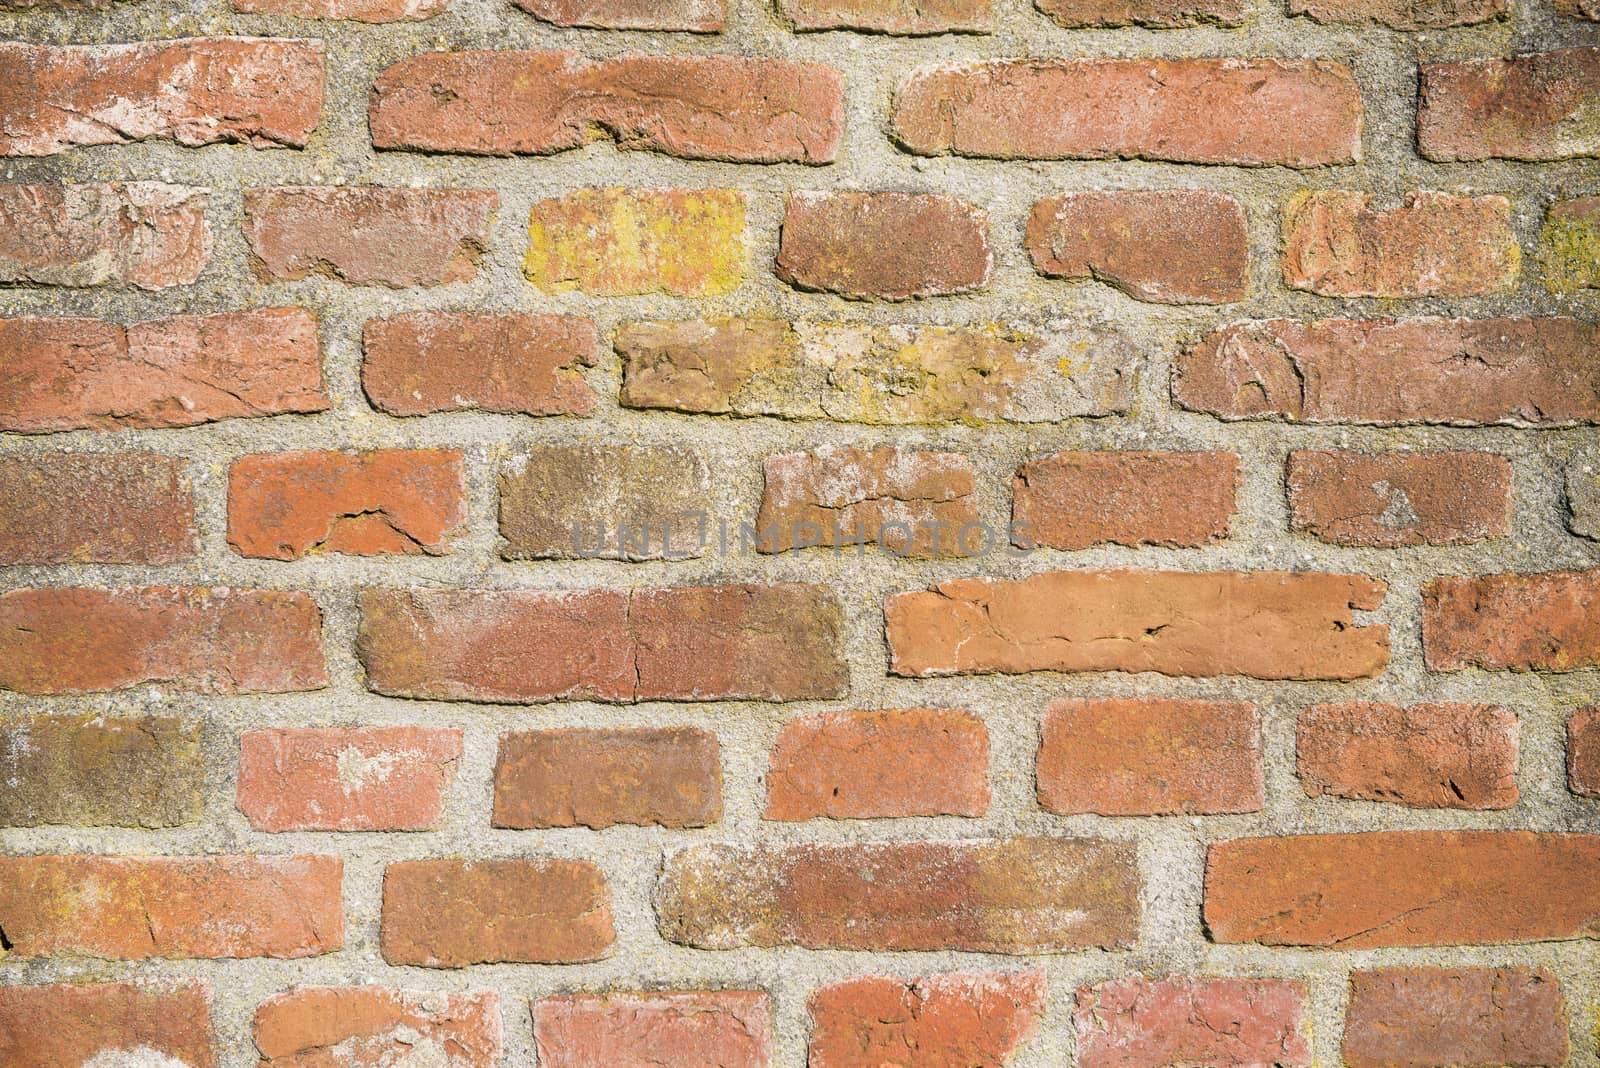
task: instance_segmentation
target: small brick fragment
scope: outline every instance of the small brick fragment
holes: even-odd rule
[[[1421,63],[1417,131],[1418,150],[1424,158],[1438,162],[1499,158],[1538,161],[1600,155],[1600,46],[1501,57]]]
[[[7,985],[0,988],[0,1062],[11,1068],[76,1068],[104,1063],[108,1058],[145,1056],[163,1058],[158,1064],[176,1064],[186,1068],[216,1068],[219,1064],[211,1018],[211,988],[194,980],[145,980],[134,982],[45,985]]]
[[[153,715],[118,717],[76,713],[29,715],[0,722],[0,781],[7,785],[0,793],[0,826],[76,826],[175,827],[195,822],[203,812],[206,770],[200,721]]]
[[[257,729],[242,734],[237,791],[237,806],[257,831],[421,831],[436,827],[462,750],[460,730],[413,727]]]
[[[1034,0],[1038,10],[1064,28],[1084,28],[1137,26],[1153,28],[1177,28],[1204,25],[1238,26],[1247,19],[1249,9],[1244,0]]]
[[[994,18],[990,0],[945,0],[909,5],[892,0],[779,0],[779,10],[797,32],[836,30],[853,30],[901,36],[920,36],[947,33],[987,34],[994,30]]]
[[[942,973],[911,980],[872,976],[850,979],[820,989],[811,996],[808,1006],[813,1025],[809,1049],[809,1068],[881,1068],[914,1059],[917,1068],[966,1068],[1005,1065],[1038,1030],[1046,1011],[1047,981],[1042,971],[1010,973]]]
[[[1206,1065],[1229,1068],[1263,1065],[1303,1068],[1313,1063],[1303,1021],[1307,992],[1304,983],[1280,979],[1131,977],[1078,989],[1074,1013],[1080,1068],[1162,1068],[1169,1065]]]
[[[501,736],[494,777],[493,827],[523,829],[583,826],[600,829],[621,824],[654,825],[678,828],[710,826],[722,816],[722,783],[718,739],[713,732],[690,728],[574,729],[508,733]]]
[[[1348,1068],[1432,1068],[1436,1065],[1483,1066],[1551,1066],[1569,1063],[1568,1025],[1558,978],[1545,968],[1511,967],[1503,968],[1393,968],[1353,971],[1341,1054]]]
[[[1196,547],[1227,536],[1236,505],[1238,457],[1231,453],[1127,452],[1063,452],[1029,461],[1019,467],[1012,481],[1014,544],[1029,547],[1040,545],[1061,549],[1081,549],[1102,543]]]
[[[1572,453],[1565,470],[1565,496],[1567,527],[1572,533],[1591,540],[1600,540],[1600,449],[1593,446],[1581,446]]]
[[[387,1068],[413,1062],[435,1068],[494,1068],[503,1047],[499,999],[496,994],[450,994],[396,990],[373,986],[349,987],[301,987],[267,998],[256,1011],[251,1033],[261,1058],[260,1068]]]
[[[1505,457],[1485,452],[1386,453],[1374,454],[1327,450],[1291,451],[1284,469],[1293,528],[1334,544],[1388,548],[1415,545],[1448,545],[1469,543],[1509,533],[1511,524],[1511,464]]]
[[[988,221],[985,211],[959,198],[935,194],[794,192],[788,196],[775,270],[779,278],[799,289],[832,293],[854,300],[902,300],[973,292],[986,286],[994,261],[988,242]]]
[[[1582,289],[1600,288],[1600,197],[1558,201],[1548,208],[1540,236],[1540,264],[1544,282],[1553,292],[1564,293]]]
[[[207,215],[209,190],[154,182],[44,185],[0,184],[0,284],[29,284],[76,287],[127,286],[153,290],[195,283],[211,259],[212,237]]]
[[[1510,0],[1453,0],[1449,3],[1441,3],[1436,0],[1290,0],[1288,10],[1290,16],[1304,16],[1319,24],[1346,26],[1381,26],[1402,31],[1433,30],[1472,25],[1507,18],[1511,7]]]
[[[184,459],[148,454],[43,453],[0,455],[0,565],[67,563],[167,564],[187,559],[197,551],[193,496]]]
[[[233,10],[243,13],[310,19],[335,19],[374,24],[427,20],[445,12],[451,0],[232,0]]]
[[[698,990],[555,996],[532,1002],[536,1054],[541,1068],[594,1068],[599,1065],[649,1065],[654,1068],[769,1068],[772,1043],[772,1011],[768,995],[758,991]]]
[[[1569,790],[1579,796],[1600,798],[1600,706],[1576,710],[1569,719],[1567,735],[1567,769]]]
[[[718,33],[724,28],[726,0],[513,0],[514,5],[542,21],[556,26],[627,30],[655,30]]]
[[[1425,661],[1429,671],[1454,671],[1474,667],[1486,670],[1541,671],[1564,672],[1600,665],[1600,571],[1566,571],[1558,572],[1435,578],[1423,587],[1422,635]]]

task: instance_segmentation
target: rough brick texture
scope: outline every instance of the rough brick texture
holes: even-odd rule
[[[1031,460],[1019,467],[1012,481],[1014,541],[1022,545],[1041,545],[1061,549],[1081,549],[1104,543],[1195,547],[1226,536],[1235,509],[1238,457],[1228,453],[1164,453],[1123,451],[1060,453]]]
[[[1555,202],[1548,208],[1540,235],[1539,258],[1543,279],[1547,287],[1556,292],[1600,288],[1600,197]]]
[[[11,1068],[55,1068],[108,1062],[127,1063],[127,1059],[154,1054],[189,1068],[217,1068],[219,1063],[211,1019],[211,996],[208,987],[196,981],[159,980],[138,982],[0,987],[0,1059]]]
[[[532,1005],[537,1062],[545,1068],[582,1068],[602,1064],[647,1064],[664,1068],[689,1068],[711,1064],[723,1068],[767,1068],[773,1042],[770,1000],[763,992],[731,990],[560,996],[536,1000]]]
[[[974,1065],[1005,1065],[1015,1052],[1036,1034],[1046,1010],[1047,982],[1042,972],[934,974],[909,981],[883,977],[864,977],[821,988],[810,998],[809,1007],[813,1027],[807,1064],[812,1068],[877,1068],[911,1059],[924,1068],[969,1068]]]
[[[543,22],[555,25],[612,29],[664,30],[715,33],[724,27],[726,0],[513,0],[516,6]]]
[[[1035,7],[1058,24],[1068,28],[1139,26],[1155,28],[1177,28],[1208,24],[1232,26],[1245,22],[1249,7],[1240,0],[1036,0]]]
[[[1479,577],[1440,577],[1423,588],[1423,643],[1426,665],[1432,671],[1454,671],[1463,669],[1572,671],[1600,664],[1600,612],[1595,599],[1600,587],[1600,571],[1573,571],[1532,574],[1487,575]]]
[[[686,728],[602,730],[576,729],[512,733],[502,736],[494,776],[493,824],[497,827],[525,829],[581,826],[597,829],[623,824],[701,827],[715,824],[722,816],[722,783],[717,736],[707,731]]]
[[[198,549],[191,485],[182,459],[148,454],[95,454],[28,453],[0,457],[0,565],[68,563],[168,564],[193,556]]]
[[[797,32],[842,29],[851,29],[895,35],[916,36],[957,32],[982,33],[991,32],[994,21],[990,0],[944,0],[907,6],[894,0],[780,0],[779,9]]]
[[[1600,798],[1600,708],[1585,708],[1574,712],[1568,724],[1567,743],[1567,761],[1568,783],[1572,792],[1582,796]]]
[[[1567,1063],[1569,1048],[1567,1020],[1559,981],[1546,969],[1524,968],[1392,968],[1353,972],[1342,1049],[1343,1061],[1352,1068],[1422,1068],[1435,1065],[1558,1065]]]
[[[1398,453],[1371,454],[1326,450],[1293,451],[1286,460],[1285,473],[1292,528],[1334,544],[1386,548],[1406,546],[1463,544],[1508,534],[1511,523],[1511,464],[1502,456],[1478,452]]]
[[[714,297],[736,289],[746,273],[745,194],[726,189],[580,189],[565,196],[538,201],[532,207],[528,227],[529,239],[522,271],[539,290],[555,292],[574,290],[601,297],[656,294],[680,297]]]
[[[901,193],[796,193],[789,196],[783,220],[776,269],[778,277],[799,289],[832,293],[851,299],[900,301],[915,298],[955,295],[981,289],[988,280],[994,259],[988,243],[988,218],[981,209],[956,197]]]
[[[1140,977],[1113,981],[1078,990],[1074,1015],[1078,1046],[1078,1064],[1085,1068],[1152,1068],[1180,1064],[1227,1066],[1273,1065],[1305,1067],[1313,1063],[1303,1024],[1307,988],[1299,982],[1272,979],[1176,978],[1153,980]]]
[[[1509,0],[1470,0],[1446,4],[1423,0],[1290,0],[1288,11],[1292,15],[1303,16],[1322,24],[1341,26],[1381,26],[1399,30],[1430,30],[1472,25],[1506,17],[1512,6]]]
[[[0,228],[0,282],[70,287],[127,286],[156,290],[194,283],[211,259],[213,236],[208,217],[209,194],[203,189],[147,181],[103,184],[41,185],[0,185],[0,216],[7,224]]]
[[[1437,162],[1497,158],[1538,161],[1600,154],[1600,126],[1595,93],[1600,89],[1600,48],[1587,47],[1511,56],[1421,64],[1416,144],[1424,157]]]
[[[70,825],[86,826],[173,827],[196,822],[202,812],[206,785],[201,724],[172,717],[152,715],[113,717],[79,713],[29,716],[0,724],[0,779],[7,787],[0,795],[0,826]]]
[[[251,1032],[263,1068],[369,1068],[416,1059],[450,1068],[493,1068],[503,1044],[499,1000],[494,994],[448,995],[365,987],[301,987],[267,998],[256,1011]]]

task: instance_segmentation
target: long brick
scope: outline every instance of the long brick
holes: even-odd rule
[[[541,1068],[591,1068],[598,1065],[648,1064],[655,1068],[769,1068],[773,1038],[772,1011],[769,996],[759,991],[723,990],[584,994],[542,998],[532,1003],[535,1047]]]
[[[131,286],[151,291],[195,282],[211,259],[212,237],[207,215],[209,190],[154,182],[119,183],[0,186],[0,282],[74,287]]]
[[[993,31],[994,18],[990,0],[944,0],[916,5],[906,5],[890,0],[780,0],[778,6],[782,15],[797,32],[847,29],[901,36],[917,36],[947,33],[988,33]]]
[[[77,826],[175,827],[194,822],[203,812],[206,770],[200,721],[158,715],[106,716],[89,713],[27,715],[0,722],[0,781],[7,785],[0,793],[0,826],[72,825]]]
[[[251,1034],[260,1057],[260,1068],[369,1068],[413,1062],[445,1068],[494,1068],[503,1049],[499,998],[495,993],[459,994],[397,990],[373,986],[345,987],[300,987],[271,996],[257,1008]]]
[[[1583,47],[1502,58],[1471,59],[1421,64],[1417,130],[1418,149],[1425,158],[1439,162],[1501,158],[1537,161],[1600,154],[1600,47]]]
[[[1132,844],[1093,839],[1019,838],[1005,840],[743,847],[717,845],[689,848],[668,856],[655,896],[659,930],[671,942],[707,949],[796,945],[812,949],[875,950],[955,950],[1015,954],[1053,953],[1089,947],[1122,948],[1132,944],[1140,920],[1139,879]]]
[[[1468,0],[1447,4],[1432,3],[1427,0],[1290,0],[1288,11],[1291,16],[1304,16],[1319,24],[1342,26],[1381,26],[1398,30],[1433,30],[1472,25],[1505,18],[1511,9],[1510,0]]]
[[[335,951],[343,947],[342,859],[326,856],[121,857],[92,855],[30,856],[0,856],[0,911],[11,955],[22,960],[55,956],[85,956],[117,960],[268,957],[301,958]]]
[[[192,557],[198,549],[192,490],[185,460],[149,454],[35,453],[0,455],[0,565],[66,563],[167,564]]]
[[[782,224],[775,271],[780,279],[802,290],[833,293],[849,299],[893,301],[968,293],[985,287],[994,263],[989,245],[987,214],[979,207],[953,196],[896,192],[799,192],[789,194]]]
[[[373,24],[425,20],[443,13],[449,6],[449,0],[232,0],[232,9],[242,13],[313,19],[336,19]]]
[[[0,1062],[11,1068],[64,1068],[107,1063],[128,1064],[136,1057],[162,1057],[188,1068],[217,1068],[219,1062],[211,1018],[212,1006],[209,986],[193,980],[149,980],[134,982],[45,985],[7,985],[0,988]]]
[[[358,647],[372,690],[389,695],[452,700],[527,702],[558,700],[632,701],[741,699],[786,700],[841,697],[847,677],[838,649],[842,626],[838,603],[822,586],[735,586],[557,592],[370,590],[361,594],[362,624]],[[507,650],[539,648],[538,657],[506,656]]]
[[[1575,794],[1586,797],[1600,798],[1600,706],[1575,710],[1568,723],[1567,738],[1567,772],[1569,789]]]
[[[1305,572],[1197,573],[1126,570],[1045,573],[1019,580],[984,578],[957,579],[889,598],[885,610],[893,675],[919,676],[989,672],[1068,671],[1125,671],[1197,676],[1242,675],[1266,679],[1357,679],[1379,675],[1389,660],[1387,626],[1354,626],[1351,609],[1374,610],[1382,605],[1386,585],[1360,576]]]
[[[1544,573],[1435,578],[1423,587],[1422,635],[1425,661],[1429,671],[1453,671],[1462,669],[1572,671],[1600,664],[1600,571],[1561,571]]]
[[[1074,1017],[1079,1068],[1164,1068],[1169,1065],[1206,1065],[1228,1068],[1263,1065],[1303,1068],[1314,1063],[1303,1020],[1307,995],[1305,984],[1293,980],[1214,977],[1150,979],[1134,976],[1078,989]]]
[[[408,58],[385,69],[377,78],[370,100],[370,127],[375,148],[404,148],[486,155],[550,154],[582,147],[603,131],[621,148],[655,151],[687,159],[762,163],[795,162],[821,164],[834,161],[843,133],[842,75],[828,66],[757,57],[629,54],[616,59],[592,60],[572,51],[507,51],[499,52],[432,52]]]
[[[613,29],[685,31],[703,33],[721,32],[725,21],[726,0],[512,0],[516,6],[539,20],[556,26]]]
[[[520,829],[582,826],[597,829],[623,824],[699,827],[715,824],[722,817],[722,779],[717,735],[707,730],[681,728],[567,729],[502,734],[494,773],[493,826]]]
[[[1463,544],[1508,534],[1512,522],[1511,464],[1505,457],[1486,452],[1368,453],[1330,450],[1291,451],[1284,469],[1293,529],[1335,544],[1387,548],[1406,546]]]
[[[1204,919],[1213,942],[1344,949],[1539,941],[1600,938],[1600,836],[1519,831],[1396,831],[1229,840],[1210,845],[1205,876]]]
[[[1348,1068],[1432,1068],[1437,1065],[1482,1066],[1518,1065],[1535,1066],[1568,1064],[1569,1051],[1568,1026],[1559,979],[1545,968],[1508,967],[1500,968],[1390,968],[1352,972],[1341,1056]]]
[[[413,727],[254,729],[241,736],[236,804],[256,831],[405,831],[433,829],[437,824],[462,751],[460,730]]]
[[[1212,24],[1235,26],[1245,22],[1250,10],[1243,0],[1036,0],[1035,6],[1055,23],[1067,28],[1114,27],[1133,25],[1154,28],[1176,28]]]
[[[79,145],[120,144],[158,138],[189,146],[238,141],[257,148],[305,146],[319,119],[323,101],[324,47],[321,41],[230,37],[202,38],[126,44],[53,46],[0,43],[0,68],[8,72],[5,91],[0,92],[0,156],[49,156]]]
[[[1175,363],[1173,398],[1183,407],[1229,419],[1272,418],[1312,423],[1495,425],[1550,427],[1600,422],[1600,378],[1593,373],[1591,355],[1600,338],[1596,326],[1569,318],[1465,319],[1419,318],[1404,320],[1269,320],[1237,323],[1213,332],[1183,351]]]
[[[1362,112],[1358,87],[1349,66],[1338,62],[1270,59],[1095,59],[999,60],[917,69],[899,87],[894,102],[890,133],[903,148],[920,155],[953,155],[1003,159],[1099,159],[1134,158],[1180,162],[1305,167],[1348,162],[1358,159]]]
[[[1031,460],[1019,466],[1012,481],[1014,541],[1063,549],[1083,549],[1102,543],[1196,547],[1227,536],[1235,509],[1239,457],[1225,452],[1172,453],[1128,451],[1124,452],[1062,452]]]
[[[1047,981],[1042,971],[1008,973],[942,973],[909,980],[876,976],[848,979],[816,990],[807,1003],[813,1026],[809,1047],[808,1068],[880,1068],[914,1059],[918,1068],[966,1068],[1009,1064],[1013,1055],[1037,1033],[1046,1011]]]
[[[1539,238],[1539,260],[1544,282],[1553,292],[1566,293],[1577,290],[1600,288],[1600,196],[1555,202],[1547,210]]]

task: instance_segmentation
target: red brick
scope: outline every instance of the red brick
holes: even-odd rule
[[[404,991],[371,986],[354,987],[299,987],[266,999],[255,1013],[252,1035],[261,1058],[259,1068],[381,1068],[413,1062],[444,1068],[494,1068],[502,1048],[500,1008],[497,994],[454,994]]]
[[[202,750],[203,734],[199,719],[156,715],[112,716],[91,712],[10,716],[0,727],[0,826],[111,826],[153,828],[182,826],[197,821],[203,813],[206,791],[206,759]]]
[[[1458,297],[1504,291],[1516,285],[1520,269],[1519,243],[1511,224],[1511,204],[1504,196],[1461,197],[1430,191],[1408,193],[1402,205],[1391,209],[1373,208],[1373,194],[1333,190],[1300,193],[1287,204],[1284,215],[1283,275],[1287,286],[1328,296],[1408,298],[1434,296]]]
[[[555,996],[532,1002],[537,1059],[541,1068],[594,1068],[599,1065],[649,1065],[654,1068],[768,1068],[773,1040],[770,1002],[767,994],[756,991],[665,991],[661,992]]]
[[[1511,8],[1509,0],[1460,0],[1447,4],[1434,3],[1429,0],[1290,0],[1288,11],[1291,16],[1305,16],[1320,24],[1355,26],[1381,26],[1398,30],[1428,30],[1470,25],[1506,18]]]
[[[1214,24],[1226,26],[1240,25],[1248,18],[1249,8],[1242,0],[1036,0],[1035,6],[1055,23],[1067,28],[1138,26],[1157,28],[1175,28]]]
[[[1508,534],[1511,521],[1511,464],[1505,457],[1483,452],[1388,453],[1372,454],[1327,450],[1291,451],[1284,468],[1293,529],[1335,544],[1388,548],[1404,546],[1463,544]]]
[[[210,988],[193,980],[157,980],[137,982],[44,986],[10,985],[0,987],[0,1062],[11,1068],[69,1068],[106,1063],[122,1064],[141,1055],[167,1059],[186,1068],[217,1068],[218,1062],[211,1018]]]
[[[208,190],[151,182],[51,185],[0,185],[0,216],[7,224],[0,228],[0,282],[79,287],[126,285],[149,290],[187,285],[197,280],[211,258],[212,238],[207,216]]]
[[[388,964],[454,968],[484,963],[576,963],[601,959],[615,940],[609,884],[600,869],[588,861],[556,859],[498,859],[477,861],[425,860],[389,864],[384,878],[381,935],[382,953]]]
[[[778,5],[782,15],[797,32],[847,29],[894,35],[917,36],[947,33],[988,33],[993,30],[994,20],[990,0],[939,0],[935,2],[907,5],[889,0],[781,0]]]
[[[957,197],[896,192],[856,193],[793,192],[788,196],[775,269],[779,278],[802,290],[826,292],[857,300],[901,300],[973,292],[986,286],[994,260],[989,247],[987,215],[983,210]]]
[[[715,33],[723,30],[726,0],[512,0],[515,5],[541,21],[559,26],[612,29],[659,30]]]
[[[1453,671],[1471,667],[1493,670],[1537,670],[1562,672],[1600,665],[1600,571],[1559,572],[1436,578],[1423,587],[1422,637],[1426,665],[1430,671]]]
[[[858,844],[735,847],[721,844],[691,848],[668,856],[654,897],[660,932],[669,941],[705,949],[793,946],[847,950],[950,950],[1014,954],[1052,953],[1088,947],[1127,948],[1138,929],[1140,882],[1132,844],[1094,839],[1042,837],[960,842],[925,841]]]
[[[501,736],[494,777],[493,826],[520,829],[584,826],[596,829],[622,824],[700,827],[716,823],[722,816],[722,780],[717,735],[695,728],[573,729],[508,733]]]
[[[1214,942],[1353,949],[1600,938],[1600,836],[1519,831],[1392,831],[1230,840],[1210,845],[1205,878],[1204,921]]]
[[[298,18],[337,19],[376,24],[430,19],[449,8],[449,0],[232,0],[233,10],[243,13]]]
[[[1566,1065],[1569,1055],[1568,1026],[1558,979],[1545,968],[1509,967],[1505,968],[1393,968],[1353,972],[1342,1049],[1343,1062],[1351,1068],[1431,1068],[1435,1066]]]
[[[1266,59],[1095,59],[1003,59],[919,69],[901,84],[894,101],[891,134],[900,145],[912,153],[1006,159],[1144,159],[1253,166],[1277,164],[1300,167],[1352,162],[1359,157],[1362,112],[1358,87],[1349,66],[1338,62]]]
[[[1058,700],[1046,708],[1037,767],[1037,791],[1041,808],[1057,814],[1143,815],[1240,813],[1259,811],[1265,802],[1259,716],[1252,702],[1154,699]]]
[[[149,454],[21,453],[0,457],[0,565],[64,563],[166,564],[190,558],[197,550],[193,498],[183,459]]]
[[[1236,505],[1238,457],[1231,453],[1129,452],[1063,452],[1029,461],[1019,467],[1012,481],[1014,542],[1019,545],[1040,545],[1061,549],[1081,549],[1104,543],[1196,547],[1227,536]]]
[[[845,691],[846,673],[838,648],[842,626],[838,604],[822,586],[738,586],[576,591],[368,590],[361,595],[362,627],[358,647],[372,690],[393,696],[516,703],[558,700],[609,701],[836,698]],[[540,648],[540,657],[507,656],[508,650]]]
[[[1387,626],[1354,626],[1351,609],[1370,611],[1381,607],[1387,585],[1359,576],[1307,572],[1197,573],[1122,570],[1044,573],[1020,580],[977,578],[949,580],[928,589],[890,596],[885,611],[893,674],[913,676],[995,672],[1062,671],[1125,671],[1197,676],[1242,675],[1266,679],[1357,679],[1381,674],[1388,660]]]
[[[1139,300],[1169,304],[1222,303],[1243,300],[1248,288],[1249,250],[1245,214],[1237,198],[1227,194],[1200,190],[1138,191],[1072,193],[1040,199],[1033,208],[1024,240],[1036,270],[1045,276],[1106,283]]]
[[[264,957],[303,958],[343,948],[342,859],[326,856],[121,857],[92,855],[30,856],[0,856],[0,908],[11,956],[23,960],[54,956],[82,956],[119,960]]]
[[[1600,340],[1600,329],[1572,318],[1479,320],[1421,318],[1405,320],[1272,320],[1237,323],[1207,335],[1180,355],[1175,366],[1172,395],[1179,405],[1228,419],[1274,418],[1312,423],[1499,425],[1553,427],[1600,421],[1600,384],[1591,373],[1592,352]]]
[[[1600,92],[1600,48],[1588,47],[1513,56],[1420,64],[1417,145],[1422,156],[1438,162],[1498,158],[1538,161],[1600,155],[1600,124],[1596,120],[1594,100]]]
[[[43,46],[0,42],[0,67],[9,71],[5,91],[0,92],[0,156],[49,156],[76,146],[118,144],[161,138],[189,147],[235,141],[259,148],[304,146],[319,120],[323,101],[324,49],[322,41],[219,37],[103,45]]]
[[[364,323],[362,385],[371,404],[390,415],[413,416],[445,411],[470,410],[529,415],[589,415],[597,400],[581,369],[593,366],[598,356],[598,332],[592,320],[555,315],[416,312]]]
[[[193,587],[127,587],[107,589],[54,587],[16,589],[0,594],[0,690],[45,694],[72,694],[123,689],[151,682],[212,695],[315,690],[327,685],[318,605],[305,593],[264,590]]]
[[[228,502],[228,542],[242,556],[294,561],[313,552],[364,555],[445,553],[466,522],[465,464],[461,450],[387,450],[364,452],[296,452],[246,456],[234,462],[230,470]]]
[[[819,712],[801,716],[784,724],[769,755],[767,819],[784,821],[939,815],[983,816],[990,802],[988,732],[981,718],[962,709],[913,708],[896,710]]]
[[[1569,720],[1567,738],[1567,768],[1569,789],[1580,796],[1600,798],[1600,706],[1576,710]]]
[[[487,250],[491,217],[500,204],[497,191],[482,189],[390,188],[371,186],[283,187],[245,190],[243,227],[253,271],[260,281],[294,281],[317,275],[357,285],[428,286],[470,281],[476,277],[478,263]]]
[[[757,57],[629,54],[616,59],[590,60],[572,51],[498,51],[494,52],[430,52],[403,60],[379,74],[371,96],[370,123],[374,146],[487,155],[550,154],[582,147],[603,134],[614,139],[619,148],[655,151],[687,159],[769,163],[783,162],[828,163],[835,159],[843,132],[842,75],[828,66]]]
[[[1517,801],[1518,720],[1513,713],[1495,706],[1455,704],[1417,704],[1407,707],[1391,704],[1353,702],[1314,705],[1300,714],[1297,733],[1297,772],[1308,797],[1327,795],[1390,802],[1421,808],[1496,809],[1512,807]]]
[[[413,727],[255,729],[242,734],[237,790],[237,806],[257,831],[418,831],[436,827],[463,748],[460,730]]]
[[[1301,1023],[1308,992],[1301,982],[1276,979],[1131,977],[1078,989],[1074,1013],[1079,1068],[1163,1068],[1168,1065],[1251,1066],[1310,1066],[1313,1057]]]
[[[1038,1030],[1046,1011],[1047,981],[1042,971],[1014,973],[943,973],[912,980],[872,976],[846,980],[817,990],[808,1001],[813,1026],[809,1049],[809,1068],[881,1068],[914,1062],[917,1068],[966,1068],[1004,1065]]]

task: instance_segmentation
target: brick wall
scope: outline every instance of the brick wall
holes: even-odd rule
[[[1600,1065],[1600,441],[1600,10],[1586,0],[779,0],[0,0],[0,1064],[8,1068],[847,1068]]]

